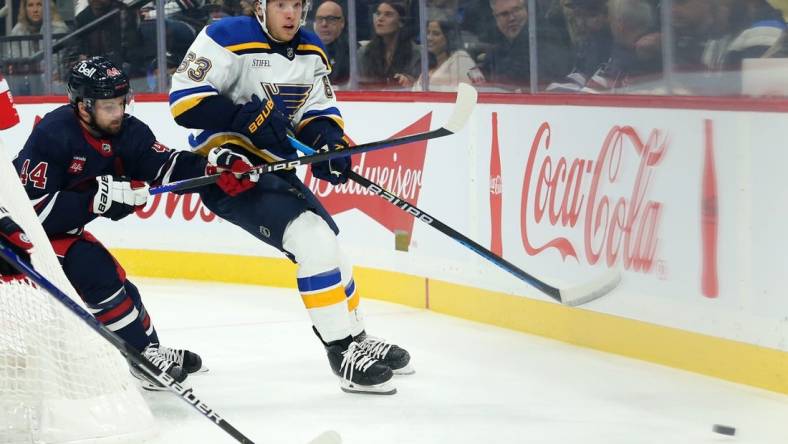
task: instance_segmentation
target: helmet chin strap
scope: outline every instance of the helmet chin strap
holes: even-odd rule
[[[280,40],[274,37],[267,27],[265,17],[265,12],[263,12],[261,19],[261,15],[255,14],[255,16],[258,22],[267,36],[269,38],[273,41],[277,43],[287,43],[286,41]],[[297,31],[301,28],[301,21],[299,19]]]

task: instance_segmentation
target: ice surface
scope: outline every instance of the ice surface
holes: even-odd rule
[[[788,397],[673,369],[580,348],[550,340],[430,312],[366,299],[368,333],[392,340],[410,350],[416,375],[394,377],[399,392],[393,396],[352,395],[340,391],[296,291],[290,289],[135,278],[164,345],[189,348],[201,354],[210,372],[191,376],[188,380],[198,396],[256,443],[306,443],[327,429],[337,430],[347,444],[441,443],[462,444],[524,443],[587,444],[690,444],[728,442],[772,444],[788,442]],[[234,440],[175,396],[165,392],[145,392],[145,396],[158,420],[159,434],[150,443],[230,443]],[[737,427],[736,438],[711,433],[714,423]]]

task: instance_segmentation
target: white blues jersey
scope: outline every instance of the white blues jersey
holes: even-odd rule
[[[342,129],[344,125],[328,77],[331,67],[322,44],[316,35],[302,27],[291,42],[279,43],[269,40],[255,17],[239,16],[222,19],[204,28],[190,47],[183,61],[173,76],[169,100],[172,115],[177,119],[185,113],[195,114],[201,102],[210,96],[219,95],[226,97],[238,106],[250,101],[253,94],[273,101],[277,109],[290,119],[296,133],[316,117],[333,119]],[[212,148],[227,143],[239,145],[269,161],[282,160],[281,156],[264,149],[254,147],[250,140],[241,134],[211,125],[209,121],[218,119],[210,107],[204,107],[199,126],[189,126],[209,129],[197,130],[188,138],[192,150],[205,154]]]

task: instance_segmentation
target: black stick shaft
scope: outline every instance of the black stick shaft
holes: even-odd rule
[[[348,177],[359,184],[372,193],[382,198],[402,210],[460,243],[489,261],[536,288],[560,303],[562,301],[559,289],[550,285],[526,272],[464,235],[412,204],[402,199],[354,171],[349,171]]]
[[[434,130],[397,138],[377,141],[355,146],[342,150],[335,151],[319,152],[291,160],[284,160],[257,166],[247,172],[263,174],[288,169],[341,157],[373,151],[406,144],[413,142],[438,138],[452,134],[452,132],[444,128],[439,128]],[[181,191],[215,183],[220,176],[217,174],[181,180],[150,189],[149,191],[151,195],[167,192]]]

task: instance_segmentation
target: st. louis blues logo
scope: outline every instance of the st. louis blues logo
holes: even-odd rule
[[[279,110],[291,121],[295,115],[304,104],[309,96],[312,89],[312,85],[294,84],[280,84],[262,83],[263,87],[269,99],[274,101],[275,107]]]

